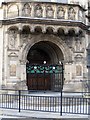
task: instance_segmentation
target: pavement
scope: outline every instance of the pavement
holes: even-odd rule
[[[4,109],[0,109],[0,115],[1,113],[0,118],[0,120],[41,120],[39,119],[44,120],[90,120],[89,118],[90,118],[88,115],[84,115],[74,114],[67,114],[63,113],[61,117],[60,114],[60,113],[47,112],[33,111],[28,111],[24,110],[19,113],[18,110]]]
[[[18,108],[17,110],[13,109],[8,109],[0,108],[0,120],[90,120],[90,116],[86,115],[76,114],[71,114],[63,113],[61,117],[60,114],[61,113],[49,112],[34,111],[25,110],[21,110],[21,112],[18,112]],[[47,96],[54,96],[52,95],[56,96],[60,96],[62,94],[58,93],[54,94],[55,93],[47,93],[49,94],[45,93],[40,93],[42,92],[38,93],[37,92],[35,93],[30,93],[30,95],[39,96],[44,96],[42,95]],[[73,93],[71,94],[64,93],[63,95],[66,96],[72,97],[73,95]],[[75,97],[76,96],[80,96],[78,97],[82,96],[82,93],[78,94],[79,95],[75,94],[77,95],[74,94]]]

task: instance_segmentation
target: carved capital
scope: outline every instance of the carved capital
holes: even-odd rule
[[[22,65],[26,65],[27,62],[24,60],[20,60],[20,64]]]
[[[68,33],[68,28],[67,28],[65,29],[64,30],[66,36]]]

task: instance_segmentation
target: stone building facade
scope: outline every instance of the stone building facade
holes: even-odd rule
[[[84,4],[77,2],[73,1],[67,1],[66,3],[48,2],[43,1],[18,0],[12,1],[14,0],[7,0],[3,2],[2,1],[0,8],[0,14],[1,18],[0,23],[0,74],[0,85],[2,88],[17,89],[27,89],[27,85],[26,84],[27,80],[26,75],[26,63],[28,62],[32,63],[43,64],[44,60],[48,64],[58,64],[60,60],[61,61],[63,62],[64,66],[64,87],[63,85],[64,90],[71,91],[86,91],[87,89],[87,71],[88,73],[87,66],[87,53],[86,49],[88,48],[89,41],[88,18],[86,17],[88,12],[87,10],[88,6],[88,1],[85,1]]]

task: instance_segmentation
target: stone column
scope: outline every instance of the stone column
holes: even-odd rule
[[[34,15],[34,3],[32,3],[32,5],[31,16],[33,19]]]
[[[65,72],[64,75],[65,80],[64,81],[64,86],[63,90],[66,91],[74,91],[74,82],[72,80],[72,63],[67,63],[69,62],[65,63],[64,72]]]
[[[2,83],[3,79],[3,76],[2,78],[3,74],[3,30],[1,26],[0,31],[0,40],[1,38],[0,45],[0,86],[1,88],[3,81]]]
[[[68,8],[66,8],[65,13],[65,18],[67,21],[68,17]]]
[[[43,5],[43,16],[45,19],[46,15],[46,7],[44,3]]]
[[[23,61],[21,61],[21,71],[20,69],[21,73],[21,81],[19,82],[20,84],[21,90],[27,90],[27,88],[26,81],[27,83],[26,78],[26,63]]]
[[[3,61],[3,67],[4,73],[4,77],[3,80],[4,78],[3,82],[3,86],[6,86],[7,82],[7,77],[8,73],[7,64],[8,61],[7,56],[7,52],[8,40],[8,35],[6,30],[4,33],[4,44],[3,42],[4,46],[4,51],[3,58],[4,56]]]
[[[22,17],[22,8],[23,8],[22,4],[19,4],[19,16]]]
[[[79,20],[79,14],[78,10],[79,12],[78,6],[75,11],[76,12],[75,19],[75,20]]]
[[[87,49],[87,62],[88,74],[88,92],[90,92],[90,86],[89,88],[90,84],[90,49]]]
[[[87,51],[87,62],[88,74],[88,83],[87,88],[88,86],[88,91],[89,93],[88,94],[90,99],[90,48],[88,48]],[[90,100],[89,98],[88,105],[88,112],[90,116]]]
[[[54,18],[57,18],[57,8],[55,4],[54,9]]]

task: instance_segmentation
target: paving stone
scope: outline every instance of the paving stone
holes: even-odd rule
[[[53,118],[55,119],[51,118],[3,118],[0,120],[90,120],[87,118]]]

